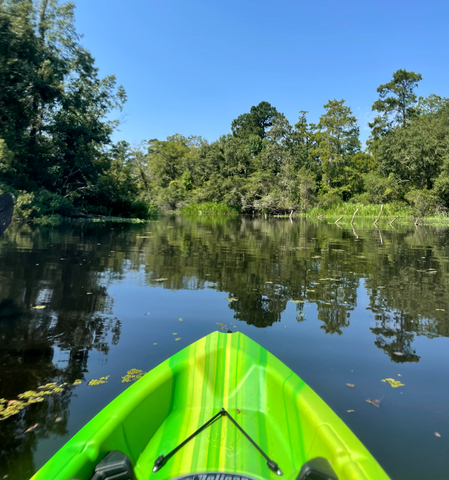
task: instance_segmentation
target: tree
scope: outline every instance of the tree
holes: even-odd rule
[[[449,109],[449,98],[442,97],[432,94],[427,97],[419,97],[417,105],[417,110],[420,115],[425,114],[433,114],[438,113],[445,109]]]
[[[173,137],[168,137],[167,141],[162,141],[155,139],[148,141],[148,156],[151,181],[158,186],[163,187],[167,187],[171,182],[176,180],[181,176],[184,171],[187,157],[190,153],[189,146],[178,138],[177,141],[173,141]]]
[[[397,182],[406,184],[407,189],[413,188],[420,189],[432,189],[435,181],[441,172],[444,160],[449,154],[449,123],[446,116],[441,114],[427,114],[415,118],[405,127],[401,126],[397,128],[379,142],[376,151],[376,157],[381,175],[385,177],[394,176]]]
[[[267,131],[273,124],[273,120],[281,115],[277,110],[266,101],[263,101],[256,106],[252,106],[249,113],[242,114],[232,122],[231,127],[233,135],[246,140],[250,145],[255,154],[259,153],[262,149],[263,144],[262,140],[266,137]]]
[[[376,140],[383,137],[393,129],[399,125],[406,126],[410,120],[418,114],[418,110],[416,106],[417,97],[414,91],[418,84],[423,79],[421,74],[400,69],[393,73],[393,79],[389,82],[378,87],[379,99],[375,101],[372,107],[372,111],[376,111],[380,114],[374,118],[373,122],[368,124],[372,130],[370,138],[367,142],[371,149],[375,150]]]
[[[345,168],[349,163],[350,157],[360,151],[359,130],[356,117],[352,115],[350,107],[344,105],[345,101],[330,100],[324,107],[327,111],[321,116],[318,124],[312,127],[315,131],[314,138],[316,144],[313,150],[313,154],[319,159],[322,175],[322,193],[338,194],[346,200],[349,196],[349,192],[346,180]]]
[[[87,192],[94,198],[96,185],[109,166],[110,158],[106,153],[111,141],[111,135],[119,122],[107,120],[114,109],[121,109],[127,97],[122,87],[117,87],[115,77],[109,76],[100,80],[92,55],[79,43],[80,38],[75,29],[74,11],[75,5],[71,1],[60,5],[58,0],[16,0],[12,1],[0,1],[0,124],[0,142],[2,150],[1,169],[2,179],[14,188],[32,191],[44,188],[53,193],[78,201],[81,195]]]

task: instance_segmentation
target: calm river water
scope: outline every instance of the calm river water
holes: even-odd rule
[[[129,385],[120,381],[130,368],[147,371],[186,346],[217,329],[241,331],[272,352],[298,374],[335,410],[367,447],[393,479],[449,478],[449,229],[398,224],[395,229],[380,221],[377,230],[370,220],[357,219],[354,226],[304,220],[209,217],[192,218],[168,217],[141,225],[80,223],[53,228],[12,225],[0,239],[0,399],[0,479],[25,480],[44,464],[75,432]],[[26,401],[39,400],[5,419],[4,411],[11,400]],[[90,386],[87,382],[109,376],[104,384]],[[399,380],[403,385],[394,389],[385,379]],[[54,381],[57,387],[37,388]]]

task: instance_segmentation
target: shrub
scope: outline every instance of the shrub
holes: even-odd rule
[[[239,214],[238,210],[225,204],[221,203],[207,202],[201,203],[191,204],[181,209],[181,213],[186,214]]]
[[[327,194],[320,195],[318,198],[318,205],[317,205],[319,209],[328,209],[334,206],[342,204],[343,202],[342,198],[337,194],[335,193],[325,193]]]

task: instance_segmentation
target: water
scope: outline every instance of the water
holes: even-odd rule
[[[0,397],[9,401],[50,382],[66,385],[0,423],[0,478],[8,474],[8,480],[27,479],[83,425],[129,385],[120,380],[132,368],[147,371],[187,345],[217,329],[241,331],[272,352],[298,374],[332,407],[367,447],[393,479],[448,479],[449,443],[449,268],[449,229],[382,224],[377,230],[369,220],[357,219],[354,229],[318,221],[213,217],[186,218],[170,217],[142,225],[79,223],[59,227],[11,226],[0,239]],[[110,375],[106,383],[89,387],[88,381]],[[393,388],[381,379],[397,379],[405,385]]]

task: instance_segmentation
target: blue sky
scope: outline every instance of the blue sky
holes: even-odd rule
[[[449,97],[449,37],[448,32],[449,0],[316,0],[302,1],[231,0],[225,1],[201,0],[76,0],[76,29],[84,36],[82,43],[94,56],[102,77],[114,73],[127,92],[128,101],[125,107],[126,120],[114,137],[114,141],[124,139],[131,143],[153,138],[163,139],[175,133],[201,135],[211,142],[229,132],[232,120],[263,100],[269,102],[295,124],[300,110],[307,110],[309,121],[317,122],[328,99],[345,100],[359,120],[363,143],[369,134],[367,123],[372,117],[371,106],[378,97],[376,90],[379,85],[391,80],[393,72],[401,68],[421,73],[424,77],[416,93],[426,96],[432,93]]]

